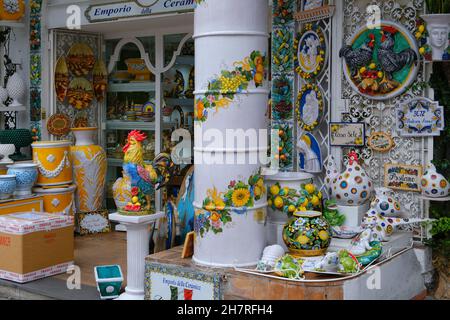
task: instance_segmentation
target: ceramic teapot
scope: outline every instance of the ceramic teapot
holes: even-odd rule
[[[331,155],[325,166],[327,168],[325,182],[330,192],[331,197],[336,200],[337,205],[350,206],[357,206],[363,204],[368,201],[373,190],[373,184],[370,178],[363,168],[358,163],[358,157],[355,151],[354,152],[349,153],[349,162],[345,170],[340,174],[338,173],[336,164],[334,159]]]
[[[401,208],[400,203],[393,198],[389,194],[393,191],[388,188],[381,187],[375,189],[376,194],[374,198],[371,203],[371,210],[384,216],[389,216],[394,217],[398,216],[401,212]]]
[[[421,184],[422,194],[427,197],[436,198],[445,197],[449,195],[450,189],[450,185],[443,175],[437,172],[435,167],[433,164],[429,163],[426,168],[426,170],[421,179]]]

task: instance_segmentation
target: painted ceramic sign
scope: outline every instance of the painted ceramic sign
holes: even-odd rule
[[[365,123],[342,123],[332,122],[329,124],[330,128],[330,146],[348,146],[363,147],[365,144]]]
[[[318,24],[306,24],[304,30],[298,36],[295,43],[296,56],[294,57],[295,63],[296,71],[302,78],[307,79],[317,76],[324,69],[326,62],[326,58],[328,46],[323,32],[321,28]]]
[[[418,166],[402,164],[385,164],[384,169],[384,183],[385,187],[392,189],[407,191],[411,191],[420,192],[420,181],[422,174],[422,167]]]
[[[344,74],[353,89],[360,94],[368,98],[376,100],[386,100],[397,96],[403,93],[415,80],[418,69],[416,63],[419,57],[418,48],[416,41],[409,31],[401,25],[397,23],[389,21],[382,21],[380,28],[370,29],[366,24],[356,32],[348,44],[340,50],[339,55],[344,61]]]
[[[99,211],[77,213],[78,222],[77,223],[79,227],[79,234],[82,235],[100,233],[106,233],[111,231],[110,222],[108,218],[108,210],[101,210]]]
[[[302,88],[299,93],[297,99],[296,111],[297,115],[297,120],[300,128],[307,131],[312,131],[318,127],[322,120],[324,112],[324,104],[323,95],[320,89],[317,85],[309,84],[305,84]]]
[[[303,0],[303,9],[304,11],[309,10],[315,9],[320,7],[323,6],[323,0]]]
[[[374,132],[369,136],[367,144],[372,150],[384,153],[390,151],[395,145],[395,143],[391,136],[387,133],[379,131],[380,132]]]
[[[443,107],[438,105],[438,103],[426,98],[416,98],[398,106],[396,110],[396,126],[401,136],[439,136],[441,131],[444,129],[444,116]]]
[[[133,17],[176,12],[189,11],[194,9],[197,1],[191,0],[137,0],[135,1],[131,1],[101,4],[89,6],[85,11],[85,15],[89,22],[94,22],[114,20]]]
[[[196,270],[153,263],[148,263],[146,267],[146,272],[145,295],[147,300],[218,300],[222,298],[222,294],[220,288],[220,274],[216,273],[200,272]]]

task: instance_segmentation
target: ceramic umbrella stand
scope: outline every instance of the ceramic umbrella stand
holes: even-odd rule
[[[193,260],[197,263],[214,267],[246,266],[255,265],[260,258],[265,246],[266,190],[262,176],[260,175],[261,161],[267,153],[267,143],[256,138],[261,134],[259,130],[267,128],[265,115],[269,91],[267,78],[268,46],[267,2],[263,0],[207,0],[199,3],[195,10],[195,26],[194,35],[196,50],[195,89],[195,187],[195,218],[194,227],[196,234]]]

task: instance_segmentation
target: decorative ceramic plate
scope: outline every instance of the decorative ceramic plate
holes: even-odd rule
[[[297,98],[296,109],[297,119],[299,127],[304,130],[308,131],[312,131],[317,128],[320,124],[322,120],[324,112],[324,102],[323,95],[321,89],[317,85],[313,84],[305,84],[302,88],[298,94]]]
[[[70,129],[70,119],[67,115],[60,113],[58,113],[53,115],[48,119],[47,124],[47,129],[49,133],[57,137],[66,135],[69,133]]]
[[[155,111],[155,105],[154,101],[151,101],[151,100],[147,102],[143,105],[143,111],[146,112],[150,112],[154,113]]]
[[[353,90],[365,97],[376,100],[384,100],[396,97],[406,91],[416,78],[418,68],[416,64],[419,56],[417,42],[407,29],[398,23],[387,21],[381,21],[381,28],[369,29],[366,24],[357,31],[350,41],[349,45],[342,48],[339,55],[344,59],[344,73]]]
[[[337,226],[333,226],[332,229],[333,237],[344,239],[352,239],[363,231],[363,228],[361,227],[338,226]]]
[[[296,72],[304,79],[309,79],[317,76],[325,69],[327,62],[327,56],[328,46],[326,38],[322,29],[318,24],[306,24],[304,29],[298,36],[295,42],[294,49],[296,52],[294,59]]]
[[[102,102],[104,99],[106,95],[108,80],[108,75],[105,63],[102,59],[99,59],[95,64],[93,70],[93,85],[95,96],[97,100],[97,101]]]
[[[318,142],[314,136],[310,133],[306,133],[302,138],[316,155],[319,163],[322,164],[322,156],[320,146]],[[305,168],[305,158],[304,154],[300,153],[299,156],[299,168],[302,170],[306,169]],[[319,172],[321,172],[323,168],[321,168]]]
[[[77,116],[74,121],[73,126],[75,128],[89,127],[88,126],[88,121],[87,116],[83,115],[81,116]]]
[[[84,78],[79,77],[73,79],[70,83],[67,95],[69,104],[78,110],[82,110],[89,107],[94,98],[94,92],[92,86],[90,82]]]
[[[84,76],[88,74],[92,69],[95,63],[95,57],[92,49],[87,44],[83,43],[75,43],[70,49],[67,55],[67,61],[68,67],[72,74],[79,76]]]
[[[69,71],[67,65],[66,60],[64,56],[61,56],[58,60],[56,64],[55,71],[55,88],[56,94],[58,101],[62,102],[65,100],[70,81]]]
[[[383,132],[379,131],[381,132],[374,132],[369,136],[367,144],[372,150],[384,153],[385,152],[387,152],[392,149],[395,145],[395,143],[391,136],[387,133]]]

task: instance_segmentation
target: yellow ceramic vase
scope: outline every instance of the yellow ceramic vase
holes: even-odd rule
[[[71,149],[71,153],[73,164],[73,173],[77,187],[75,198],[77,212],[88,212],[101,210],[103,205],[107,164],[106,153],[102,147],[95,145],[92,139],[94,134],[98,131],[96,127],[88,127],[84,128],[71,128],[76,139],[76,143]]]
[[[123,176],[117,179],[112,188],[113,194],[113,196],[117,209],[121,209],[121,208],[125,207],[132,197],[131,192],[131,181],[129,177],[124,172]]]
[[[70,152],[71,141],[49,141],[35,142],[32,144],[33,154],[33,161],[38,167],[38,177],[36,185],[41,186],[50,186],[67,185],[73,183],[72,172],[72,166]]]
[[[33,191],[38,195],[43,197],[44,201],[44,211],[48,213],[57,213],[67,215],[74,215],[74,209],[75,205],[74,198],[74,193],[76,189],[76,185],[71,185],[67,187],[40,188],[34,188]]]

